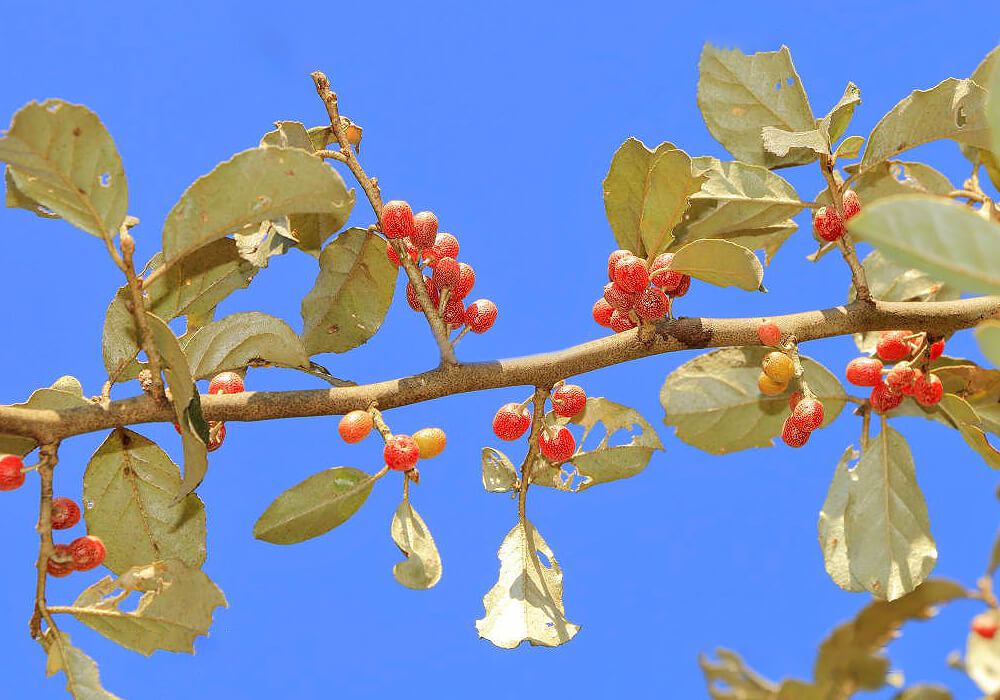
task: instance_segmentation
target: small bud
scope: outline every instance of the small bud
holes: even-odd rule
[[[130,258],[134,255],[135,249],[135,243],[134,239],[128,231],[122,231],[120,235],[120,245],[122,253],[126,258]]]

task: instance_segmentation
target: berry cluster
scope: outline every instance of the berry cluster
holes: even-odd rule
[[[492,425],[494,433],[500,439],[510,441],[519,439],[531,428],[532,416],[528,408],[530,400],[522,404],[510,403],[503,406],[495,414]],[[538,447],[543,457],[554,464],[568,461],[576,451],[575,439],[565,426],[545,426],[539,431]],[[587,400],[586,394],[580,386],[571,384],[560,384],[554,388],[550,395],[553,413],[563,418],[572,418],[584,410]]]
[[[824,419],[824,408],[822,402],[813,396],[804,382],[800,382],[803,391],[794,391],[789,398],[790,413],[783,423],[781,436],[786,445],[797,448],[805,445],[813,431],[821,427]],[[795,361],[785,350],[780,349],[766,354],[761,363],[761,373],[758,379],[758,387],[761,393],[768,396],[775,396],[787,390],[790,382],[796,375]],[[758,336],[762,344],[772,347],[782,348],[780,328],[772,322],[763,322],[758,327]]]
[[[642,320],[654,320],[662,318],[670,312],[673,299],[684,296],[689,291],[691,280],[690,276],[668,269],[674,254],[664,253],[654,259],[651,266],[645,261],[628,250],[620,249],[612,252],[608,260],[608,273],[609,283],[605,285],[603,297],[594,303],[592,313],[595,322],[618,333],[635,328]]]
[[[825,241],[831,242],[840,239],[846,232],[846,221],[857,215],[862,208],[856,192],[849,189],[843,193],[843,216],[833,207],[822,206],[817,210],[813,220],[814,231],[818,237]]]
[[[482,333],[488,330],[496,320],[498,312],[496,305],[488,299],[479,299],[466,306],[464,302],[475,282],[475,271],[470,265],[456,260],[459,250],[458,240],[451,233],[438,233],[438,219],[434,213],[426,211],[414,215],[408,202],[394,199],[383,206],[381,221],[382,230],[388,239],[401,239],[411,259],[421,273],[425,266],[431,269],[431,275],[422,275],[424,286],[448,331],[464,326],[472,332]],[[422,311],[413,282],[409,281],[406,288],[407,302],[414,311]],[[388,259],[397,266],[401,261],[391,244],[387,250]]]
[[[879,414],[887,413],[900,405],[906,396],[912,396],[920,405],[929,406],[937,404],[943,398],[944,388],[939,378],[927,370],[927,363],[940,357],[944,349],[944,339],[929,342],[925,333],[915,333],[905,330],[882,331],[876,347],[876,356],[855,358],[847,364],[846,373],[848,382],[856,386],[873,388],[869,400],[872,410]],[[884,363],[896,363],[889,369],[885,369]]]
[[[446,442],[446,434],[439,428],[424,428],[411,435],[391,435],[387,438],[383,453],[385,464],[392,469],[405,472],[413,469],[419,459],[428,459],[438,456],[444,449]],[[374,426],[374,417],[372,411],[354,410],[344,415],[339,421],[338,431],[342,439],[349,444],[360,442],[369,434]]]

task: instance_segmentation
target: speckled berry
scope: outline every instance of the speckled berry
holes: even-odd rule
[[[610,321],[610,327],[614,332],[619,333],[627,331],[636,328],[636,322],[629,316],[628,312],[623,312],[616,309],[612,314]]]
[[[474,269],[469,265],[463,262],[459,262],[459,279],[452,289],[452,297],[459,299],[464,299],[469,293],[473,287],[475,282],[475,276]]]
[[[414,264],[417,264],[420,256],[420,251],[415,248],[408,240],[404,240],[404,244],[409,255]],[[400,264],[400,260],[393,246],[388,244],[387,249],[387,256],[388,260],[398,267]]]
[[[451,287],[460,281],[460,268],[458,263],[454,258],[444,257],[438,260],[434,268],[432,278],[438,290],[443,290]]]
[[[904,330],[899,330],[895,331],[883,331],[877,343],[876,351],[878,355],[883,361],[890,362],[895,362],[908,358],[912,351],[912,347],[908,339],[912,332]]]
[[[766,396],[775,396],[782,393],[788,388],[788,381],[779,382],[774,380],[766,374],[761,372],[758,378],[758,387],[760,392]]]
[[[413,222],[414,230],[409,237],[412,242],[412,246],[416,249],[421,250],[432,247],[435,241],[438,228],[438,220],[435,214],[429,211],[421,211],[413,217]]]
[[[904,388],[912,385],[915,380],[915,369],[909,365],[899,364],[889,370],[885,378],[886,384],[895,391],[902,392]]]
[[[415,287],[411,281],[407,283],[405,292],[406,298],[409,305],[414,311],[422,311],[417,295]],[[440,298],[439,293],[435,284],[431,278],[423,275],[424,284],[433,306],[437,308]]]
[[[508,403],[498,410],[494,417],[492,425],[494,433],[498,438],[508,441],[517,440],[527,432],[531,424],[531,416],[527,408],[521,408],[517,403]]]
[[[768,346],[775,347],[779,345],[781,338],[781,332],[778,326],[772,322],[762,322],[758,327],[757,332],[759,340],[763,345]]]
[[[76,502],[69,498],[63,497],[53,498],[51,505],[51,527],[55,530],[61,530],[70,528],[74,526],[79,522],[81,514],[80,508]]]
[[[411,237],[414,232],[414,217],[410,206],[407,202],[400,200],[393,200],[383,205],[381,217],[381,229],[388,239],[397,239]]]
[[[106,549],[101,539],[95,536],[84,536],[75,540],[69,545],[74,567],[78,571],[87,571],[95,568],[103,563],[106,555]]]
[[[605,285],[604,290],[604,298],[610,306],[619,311],[626,312],[630,310],[634,305],[636,297],[634,293],[625,290],[615,283],[612,282]]]
[[[346,414],[339,420],[338,427],[338,432],[343,441],[350,444],[359,442],[368,436],[374,425],[374,420],[372,415],[368,411],[360,410],[353,410]]]
[[[76,568],[73,561],[70,545],[62,544],[55,544],[53,551],[46,564],[46,568],[49,575],[58,578],[65,577],[72,573]]]
[[[462,300],[449,298],[444,307],[442,314],[442,319],[445,324],[451,326],[460,326],[465,324],[465,312],[466,308]]]
[[[666,314],[669,303],[667,296],[660,289],[653,287],[645,287],[638,295],[635,305],[636,314],[642,319],[653,320],[663,318]]]
[[[798,448],[804,446],[807,442],[811,433],[800,428],[793,419],[790,414],[783,423],[781,435],[783,441],[788,447]]]
[[[571,418],[579,413],[585,408],[587,401],[586,393],[580,386],[572,384],[564,384],[554,389],[551,395],[551,399],[554,413],[563,417]]]
[[[600,326],[610,328],[611,317],[615,309],[602,297],[595,302],[592,309],[592,315],[595,322]]]
[[[651,268],[650,277],[650,282],[657,287],[661,288],[665,293],[670,294],[678,289],[688,276],[678,272],[668,269],[673,257],[673,253],[663,253],[654,258]]]
[[[929,348],[928,355],[930,361],[938,359],[943,353],[945,345],[945,340],[941,339],[931,344]]]
[[[926,375],[922,375],[914,380],[913,387],[913,396],[916,401],[922,405],[927,406],[935,405],[941,401],[944,391],[943,386],[939,378],[935,374]]]
[[[858,214],[862,208],[857,193],[853,190],[849,189],[844,192],[842,205],[844,218],[845,220],[849,220]]]
[[[678,286],[674,289],[672,291],[664,290],[668,295],[674,298],[679,298],[685,296],[691,288],[691,277],[687,275],[683,275],[682,279]]]
[[[881,372],[883,368],[883,363],[878,358],[870,357],[859,357],[851,360],[846,367],[846,375],[848,382],[856,386],[863,387],[873,387],[881,381]]]
[[[807,432],[811,432],[817,429],[822,425],[824,418],[824,408],[822,403],[818,400],[814,398],[803,398],[796,405],[791,415],[792,420],[798,428]]]
[[[904,398],[904,394],[895,391],[883,382],[881,382],[873,387],[869,400],[873,411],[881,415],[887,413],[900,405]]]
[[[433,246],[425,251],[424,257],[428,265],[433,268],[439,260],[446,257],[453,258],[457,258],[460,248],[457,238],[451,234],[442,232],[437,234]]]
[[[794,412],[795,408],[802,399],[803,395],[801,391],[797,390],[788,396],[788,402],[789,410]]]
[[[212,452],[218,449],[223,445],[226,435],[226,428],[224,422],[210,422],[208,423],[209,429],[209,440],[206,446],[207,452]]]
[[[227,371],[215,375],[211,380],[209,386],[209,394],[232,394],[244,392],[244,380],[237,372]]]
[[[608,277],[609,281],[614,281],[614,270],[618,261],[626,257],[634,256],[632,251],[624,249],[614,250],[609,256],[608,261]]]
[[[23,467],[23,462],[21,458],[15,455],[0,455],[0,491],[11,491],[16,489],[23,485],[25,481],[25,473],[22,471]]]
[[[419,458],[419,447],[414,438],[408,435],[394,435],[387,440],[383,453],[385,462],[391,469],[399,471],[408,471],[415,466]]]
[[[835,241],[842,237],[846,231],[843,219],[833,206],[829,207],[825,206],[819,208],[816,213],[813,220],[813,227],[817,236],[823,240],[830,242]]]
[[[495,304],[491,300],[485,299],[480,299],[471,303],[465,308],[464,317],[464,323],[473,333],[482,333],[490,329],[496,320],[498,314],[498,310]]]
[[[646,261],[633,255],[621,258],[615,265],[613,276],[613,281],[620,287],[628,292],[637,293],[649,285],[649,274]]]
[[[571,458],[576,449],[575,440],[569,430],[562,426],[556,426],[540,432],[538,442],[539,448],[543,456],[552,463],[559,463],[564,462]]]

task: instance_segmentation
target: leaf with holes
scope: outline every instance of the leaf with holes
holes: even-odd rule
[[[831,151],[831,145],[826,134],[821,129],[812,129],[805,131],[788,131],[769,126],[765,126],[762,130],[761,138],[765,149],[769,154],[780,157],[785,157],[793,150],[801,160],[813,160],[820,155],[829,155]]]
[[[757,383],[762,359],[771,348],[748,346],[715,350],[699,356],[681,365],[667,377],[660,394],[660,401],[665,411],[664,423],[675,427],[681,440],[711,454],[723,454],[753,447],[768,447],[773,445],[773,439],[781,434],[782,425],[788,413],[788,392],[772,397],[760,395]],[[825,367],[804,355],[801,359],[810,388],[824,405],[825,411],[824,425],[829,425],[839,414],[847,399],[841,383]]]
[[[194,569],[200,567],[206,560],[206,518],[204,505],[196,494],[190,494],[178,503],[175,496],[180,490],[180,469],[160,447],[140,434],[120,427],[112,432],[91,458],[84,473],[83,499],[94,504],[83,511],[88,534],[101,537],[107,550],[104,565],[119,575],[132,567],[163,559],[178,559]]]
[[[752,251],[740,245],[727,240],[707,238],[693,241],[678,249],[670,262],[668,268],[720,287],[735,286],[748,291],[762,291],[763,268],[759,260]]]
[[[863,585],[857,581],[851,569],[845,532],[845,515],[851,504],[851,497],[857,475],[849,468],[851,462],[857,460],[860,455],[851,445],[845,451],[836,467],[826,500],[819,515],[819,540],[823,554],[826,571],[833,581],[843,589],[854,592],[864,591]]]
[[[498,583],[483,597],[485,616],[475,622],[479,636],[502,648],[511,649],[526,641],[532,645],[553,647],[566,643],[576,635],[580,628],[566,619],[563,601],[563,572],[548,545],[530,522],[526,520],[516,525],[506,536],[498,552],[501,565]],[[544,563],[538,554],[546,557]]]
[[[258,312],[246,312],[231,315],[209,324],[186,336],[181,345],[188,359],[192,376],[196,379],[211,377],[222,371],[240,369],[257,362],[292,368],[308,368],[311,364],[299,338],[283,320]]]
[[[407,500],[399,504],[392,519],[390,530],[391,537],[406,559],[394,565],[392,574],[400,584],[408,588],[420,590],[430,588],[437,584],[442,574],[442,563],[432,535],[423,520]]]
[[[46,676],[52,676],[62,670],[66,678],[66,688],[75,700],[122,700],[117,696],[111,694],[102,687],[96,662],[81,650],[71,644],[70,635],[54,628],[47,628],[42,636],[41,641],[47,651]]]
[[[16,113],[8,130],[0,140],[0,161],[8,163],[17,194],[44,207],[73,225],[93,235],[108,240],[118,232],[127,212],[128,190],[121,158],[109,133],[96,115],[84,106],[51,99],[41,103],[31,102]]]
[[[43,409],[56,410],[84,407],[92,404],[84,397],[82,384],[74,377],[66,375],[56,380],[51,387],[41,388],[33,392],[27,401],[12,406],[16,408]],[[37,446],[33,439],[19,435],[7,434],[0,434],[0,453],[7,454],[14,454],[22,457],[26,455]]]
[[[309,356],[324,352],[345,352],[364,343],[376,333],[384,320],[394,293],[398,269],[386,257],[387,243],[379,236],[362,228],[351,228],[341,234],[324,249],[320,257],[320,271],[314,286],[302,301],[302,314],[304,325],[302,340]]]
[[[484,447],[482,451],[481,466],[483,487],[487,492],[496,493],[504,493],[516,490],[518,482],[517,470],[505,454],[492,448]]]

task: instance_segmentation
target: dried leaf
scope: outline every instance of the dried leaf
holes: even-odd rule
[[[442,563],[432,535],[423,520],[406,500],[398,505],[391,522],[390,535],[406,559],[393,567],[393,575],[400,584],[412,589],[429,589],[438,583],[442,574]]]
[[[505,454],[492,448],[484,447],[482,451],[481,465],[483,486],[486,491],[493,493],[503,493],[516,490],[518,482],[517,470]]]

